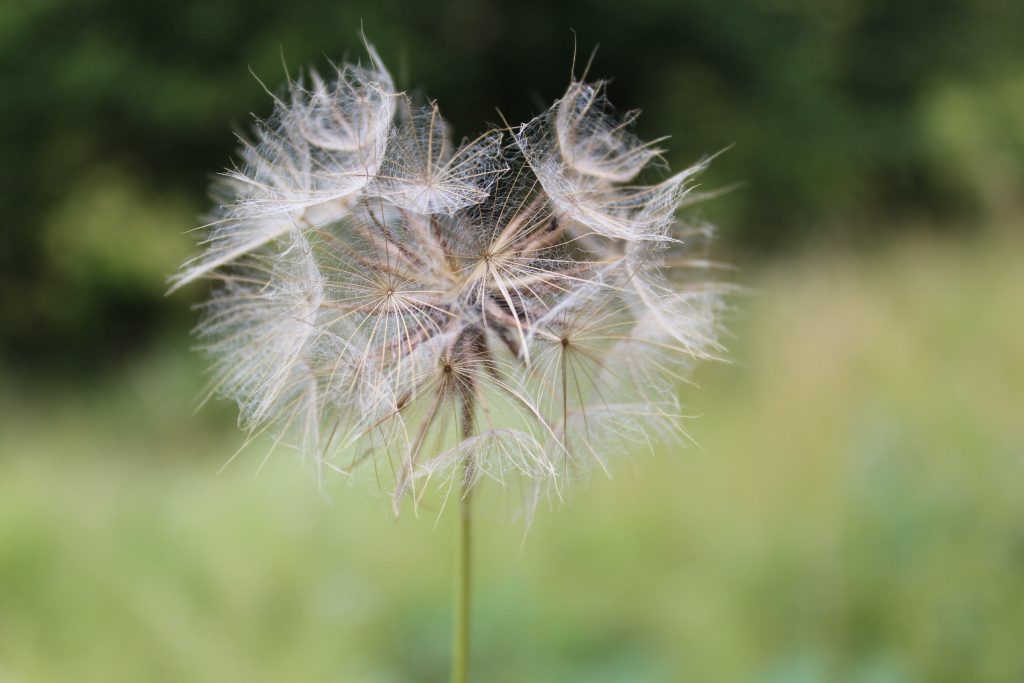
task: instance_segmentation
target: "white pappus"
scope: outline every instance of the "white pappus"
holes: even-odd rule
[[[636,112],[617,118],[605,98],[603,84],[573,79],[564,95],[536,119],[455,144],[436,104],[417,106],[396,88],[372,47],[368,66],[343,64],[326,79],[314,72],[292,82],[241,150],[241,163],[217,184],[218,205],[199,254],[174,275],[172,290],[202,277],[215,282],[197,333],[214,362],[214,392],[238,401],[243,427],[309,453],[320,468],[349,473],[368,468],[393,491],[396,511],[407,495],[416,502],[431,481],[466,490],[483,480],[523,484],[529,501],[594,466],[607,469],[613,456],[681,433],[678,387],[696,361],[719,357],[724,288],[707,277],[707,226],[685,224],[675,214],[698,196],[690,183],[705,161],[649,186],[636,181],[653,164],[663,165],[657,143],[643,143],[631,131]]]

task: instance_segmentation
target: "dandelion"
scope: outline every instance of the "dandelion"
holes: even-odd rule
[[[718,358],[722,288],[707,281],[704,247],[711,228],[684,224],[675,216],[680,206],[695,199],[692,181],[706,161],[648,186],[636,181],[649,168],[662,166],[660,142],[644,143],[630,131],[636,112],[617,117],[605,98],[603,85],[573,79],[564,95],[536,119],[455,144],[435,102],[420,106],[398,91],[376,53],[369,47],[369,66],[343,64],[326,79],[315,72],[290,83],[268,119],[257,123],[254,141],[242,141],[241,166],[227,172],[215,191],[219,200],[202,252],[173,277],[173,289],[203,277],[215,283],[197,332],[214,363],[214,392],[238,401],[242,425],[253,437],[266,434],[309,455],[320,473],[370,471],[390,488],[396,515],[406,499],[417,505],[431,488],[454,493],[460,507],[458,607],[452,680],[465,681],[468,656],[470,494],[483,481],[522,487],[527,515],[544,495],[560,496],[569,482],[595,467],[611,471],[614,455],[681,435],[677,387],[697,360]]]

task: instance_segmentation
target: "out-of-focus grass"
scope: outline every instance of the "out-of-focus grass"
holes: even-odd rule
[[[528,537],[493,504],[478,525],[474,655],[475,679],[492,683],[682,681],[812,682],[1017,681],[1024,679],[1024,318],[1019,242],[1003,240],[967,245],[917,241],[870,256],[808,255],[749,275],[756,293],[742,302],[734,366],[703,367],[696,378],[704,388],[683,390],[693,413],[703,414],[687,426],[702,447],[617,463],[614,480],[596,478],[560,510],[541,509]],[[448,648],[451,518],[430,510],[395,522],[371,486],[333,480],[321,496],[307,472],[282,453],[253,478],[262,453],[244,455],[219,477],[215,472],[241,439],[223,426],[224,408],[188,415],[199,380],[196,360],[176,347],[126,371],[94,394],[29,403],[4,395],[0,467],[0,682],[99,682],[174,681],[444,681]]]

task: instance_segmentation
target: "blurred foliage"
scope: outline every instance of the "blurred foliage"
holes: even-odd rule
[[[746,366],[705,365],[683,395],[696,419],[686,426],[701,447],[614,462],[614,480],[597,475],[563,509],[540,508],[528,535],[498,507],[510,492],[485,486],[478,497],[474,678],[492,683],[678,683],[822,683],[1000,683],[1024,680],[1024,516],[1021,399],[1024,394],[1024,307],[1019,306],[1021,240],[937,241],[920,236],[868,258],[817,252],[754,271],[747,283],[761,293],[749,300],[736,353]],[[0,389],[0,409],[10,421],[0,437],[0,681],[75,683],[347,681],[425,683],[446,680],[454,516],[435,504],[394,523],[385,494],[372,497],[373,480],[329,476],[323,498],[289,452],[276,451],[264,467],[265,443],[243,452],[220,477],[213,475],[244,438],[214,411],[187,414],[200,382],[196,358],[178,338],[89,392],[71,389],[34,400]]]
[[[274,89],[289,70],[363,53],[357,33],[362,24],[404,87],[421,87],[439,102],[459,135],[472,134],[502,113],[512,122],[526,120],[564,91],[577,42],[577,72],[599,42],[591,77],[614,77],[610,95],[622,109],[643,108],[639,133],[649,137],[671,134],[669,161],[678,166],[732,145],[706,177],[705,186],[744,185],[704,209],[736,250],[760,250],[813,240],[874,238],[896,218],[913,223],[963,224],[1020,204],[1024,161],[1024,40],[1024,5],[1014,0],[914,0],[897,4],[875,0],[764,0],[725,4],[714,0],[470,1],[361,0],[350,2],[249,0],[9,0],[0,4],[0,181],[5,243],[0,253],[0,347],[9,364],[58,371],[101,366],[140,346],[166,325],[187,325],[186,298],[161,299],[162,281],[189,248],[186,232],[203,212],[209,175],[228,165],[235,144],[229,130],[249,127],[249,113],[268,114],[271,102],[250,70]]]

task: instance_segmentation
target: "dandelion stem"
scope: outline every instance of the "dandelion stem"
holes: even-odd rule
[[[459,507],[459,527],[456,540],[456,554],[452,656],[451,683],[467,683],[468,679],[471,589],[471,492],[470,487],[473,463],[466,461]]]

